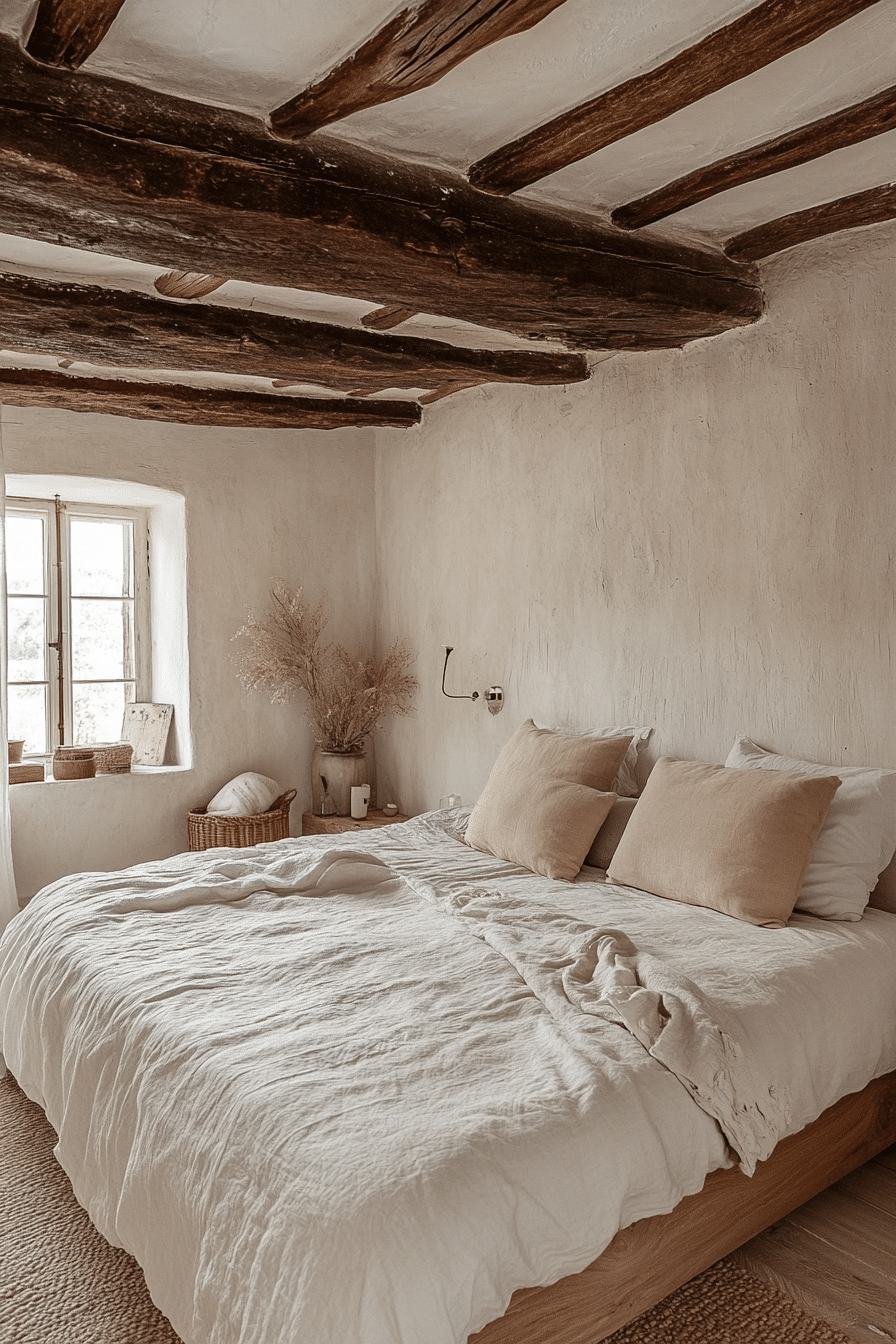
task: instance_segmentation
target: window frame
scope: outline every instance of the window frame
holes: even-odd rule
[[[59,631],[56,569],[57,557],[56,498],[17,496],[8,496],[6,500],[7,515],[40,516],[44,521],[44,570],[47,641],[44,653],[45,683],[27,683],[9,680],[9,685],[46,684],[48,688],[47,705],[47,751],[27,753],[24,759],[43,760],[50,758],[59,742],[60,688],[55,643],[61,639],[63,646],[63,683],[62,690],[66,745],[82,745],[72,741],[74,722],[74,686],[83,681],[120,683],[131,678],[74,678],[72,654],[72,606],[70,520],[75,519],[124,521],[132,527],[133,599],[133,617],[134,651],[134,700],[152,701],[151,584],[149,510],[141,506],[112,505],[76,500],[62,500],[60,538],[63,621]]]

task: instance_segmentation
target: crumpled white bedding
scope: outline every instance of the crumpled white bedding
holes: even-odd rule
[[[57,1155],[101,1233],[137,1256],[155,1300],[187,1344],[457,1344],[504,1310],[514,1288],[550,1282],[592,1261],[622,1225],[671,1208],[732,1157],[723,1130],[746,1168],[837,1098],[896,1066],[896,918],[873,910],[860,924],[834,925],[799,915],[786,930],[768,930],[610,885],[587,872],[572,886],[542,879],[461,846],[447,817],[435,815],[381,831],[180,857],[118,873],[67,878],[33,900],[0,941],[0,1045],[23,1090],[43,1105],[59,1136]]]

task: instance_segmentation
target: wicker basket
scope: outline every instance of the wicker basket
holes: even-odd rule
[[[265,813],[241,816],[208,815],[204,807],[195,808],[188,813],[189,851],[198,851],[216,847],[230,847],[241,848],[286,838],[289,834],[289,816],[291,804],[296,795],[294,788],[280,796]]]
[[[91,745],[89,749],[94,752],[96,759],[96,774],[114,774],[129,773],[131,769],[131,761],[134,751],[132,744],[124,742]]]
[[[73,780],[93,778],[96,772],[96,761],[94,751],[81,748],[57,748],[53,758],[53,775],[56,780]]]
[[[44,781],[45,775],[43,764],[13,764],[9,767],[9,784],[15,784]]]
[[[95,761],[95,774],[117,774],[130,772],[133,749],[132,744],[123,741],[115,743],[104,743],[69,745],[56,748],[54,759],[67,760],[79,758],[86,754],[93,754]],[[75,776],[64,776],[68,778]]]

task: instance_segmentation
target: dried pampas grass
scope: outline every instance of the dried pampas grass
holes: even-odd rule
[[[290,703],[302,692],[306,698],[304,712],[312,724],[320,747],[326,750],[344,752],[358,750],[385,714],[408,715],[417,681],[408,671],[413,659],[410,649],[401,640],[394,643],[381,661],[371,657],[355,661],[341,644],[324,644],[322,637],[328,618],[322,602],[312,607],[304,599],[303,592],[277,579],[271,592],[272,607],[263,619],[250,612],[245,623],[232,638],[245,638],[248,644],[234,656],[241,684],[248,690],[269,693],[272,703]]]

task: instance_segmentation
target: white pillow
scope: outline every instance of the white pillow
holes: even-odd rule
[[[842,780],[815,843],[794,909],[833,920],[859,921],[879,876],[896,853],[896,771],[854,766],[835,767],[769,753],[746,736],[738,737],[725,762],[728,767],[779,770],[819,776],[835,774]]]
[[[251,816],[266,812],[281,793],[280,785],[274,780],[254,772],[246,772],[234,778],[219,790],[206,807],[206,814],[242,816]]]
[[[619,797],[636,797],[640,791],[636,774],[639,746],[649,738],[653,728],[631,727],[595,728],[582,730],[546,725],[537,722],[536,727],[543,728],[569,736],[584,736],[600,738],[631,737],[631,741],[613,784],[613,791]]]

